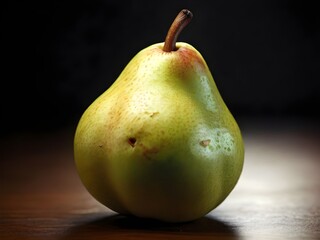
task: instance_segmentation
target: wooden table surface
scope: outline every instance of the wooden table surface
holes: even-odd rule
[[[69,131],[49,134],[33,134],[17,135],[4,138],[0,141],[0,239],[123,239],[312,239],[320,239],[320,134],[311,129],[269,129],[260,131],[244,131],[246,150],[245,163],[243,173],[235,189],[221,205],[206,216],[196,221],[182,224],[168,224],[121,216],[107,209],[94,200],[82,185],[75,169],[72,150],[73,132]]]

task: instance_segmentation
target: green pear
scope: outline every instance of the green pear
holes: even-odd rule
[[[83,114],[77,126],[74,142],[74,156],[78,172],[83,183],[90,193],[101,203],[118,213],[134,215],[139,217],[156,219],[169,222],[182,222],[194,220],[202,217],[219,205],[229,194],[235,186],[242,172],[244,156],[244,146],[239,127],[221,97],[208,67],[200,53],[189,44],[176,41],[178,35],[192,17],[191,11],[182,9],[170,28],[165,42],[152,45],[139,52],[128,64],[113,85],[94,101]]]

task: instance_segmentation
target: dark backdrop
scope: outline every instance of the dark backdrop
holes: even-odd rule
[[[292,1],[288,0],[268,1],[239,1],[235,0],[201,1],[162,1],[47,1],[2,1],[1,14],[1,59],[1,134],[6,134],[24,131],[45,131],[68,127],[74,127],[82,113],[93,100],[109,87],[132,57],[140,50],[154,43],[163,41],[169,26],[176,15],[182,8],[189,8],[194,14],[194,19],[182,33],[179,40],[190,43],[200,51],[209,65],[222,96],[236,118],[245,117],[279,117],[319,119],[320,85],[320,15],[315,1]]]

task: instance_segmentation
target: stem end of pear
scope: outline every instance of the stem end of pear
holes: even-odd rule
[[[163,51],[168,52],[175,51],[176,49],[176,45],[177,39],[180,33],[189,23],[193,17],[193,15],[191,11],[186,9],[182,9],[174,20],[167,34],[164,45],[163,50]]]

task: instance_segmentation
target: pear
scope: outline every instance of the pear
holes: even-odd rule
[[[239,127],[221,97],[206,62],[198,51],[189,44],[176,41],[180,31],[191,21],[192,13],[184,9],[178,14],[170,28],[164,43],[157,43],[142,50],[131,60],[114,83],[88,107],[79,121],[74,138],[74,157],[79,175],[83,183],[94,198],[115,212],[169,222],[182,222],[195,220],[204,216],[220,204],[234,188],[242,172],[244,157],[244,145]]]

